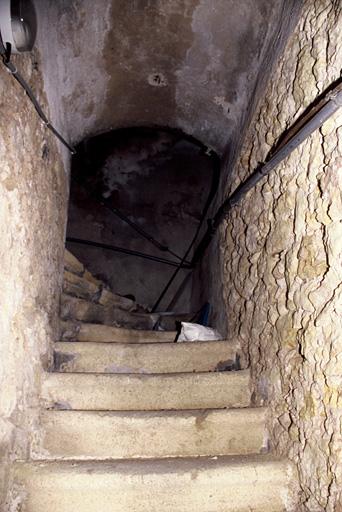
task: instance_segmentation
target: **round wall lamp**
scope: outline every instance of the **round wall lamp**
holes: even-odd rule
[[[35,42],[37,30],[37,21],[35,8],[32,0],[0,0],[0,31],[3,44],[7,48],[9,44],[12,53],[19,53],[31,51]]]

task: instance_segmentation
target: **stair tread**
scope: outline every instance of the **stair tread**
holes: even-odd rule
[[[180,342],[170,341],[163,341],[157,340],[152,342],[148,340],[143,343],[139,343],[135,341],[128,343],[117,341],[119,342],[101,342],[83,341],[77,340],[73,342],[71,341],[56,341],[54,346],[65,346],[66,349],[68,346],[79,347],[93,346],[100,349],[105,347],[110,348],[110,347],[130,349],[138,348],[143,349],[146,347],[165,348],[172,348],[175,350],[183,350],[184,347],[194,349],[199,346],[209,346],[213,347],[218,346],[227,346],[236,349],[238,345],[235,341],[229,340],[202,340],[198,339],[198,340]],[[158,331],[141,331],[144,332],[160,332]]]
[[[96,302],[105,306],[114,306],[126,310],[131,310],[137,306],[134,301],[125,297],[123,297],[110,291],[102,281],[94,277],[74,255],[65,248],[64,265],[64,274],[63,289],[65,293],[75,297],[89,301],[93,300],[95,295],[97,295]]]
[[[276,512],[285,510],[291,474],[291,467],[287,461],[267,455],[251,456],[179,459],[114,461],[73,461],[17,463],[15,467],[15,478],[17,486],[23,486],[27,489],[25,508],[25,512],[72,512],[77,509],[86,512],[125,512],[129,509],[133,512],[199,512],[247,512],[251,510],[255,512],[269,511]]]
[[[77,341],[111,343],[163,343],[174,342],[177,332],[175,331],[164,331],[142,330],[123,328],[110,325],[82,322],[61,322],[61,325],[63,333],[63,340],[68,339]]]
[[[64,255],[64,267],[69,271],[76,274],[77,275],[83,274],[84,270],[84,266],[71,252],[66,249],[65,248]]]
[[[64,270],[63,281],[63,293],[71,295],[88,300],[93,300],[100,295],[101,291],[101,287],[98,285],[86,279],[85,278],[67,270]]]
[[[128,460],[94,461],[81,461],[77,460],[67,461],[53,461],[49,460],[29,461],[16,461],[17,468],[21,466],[26,467],[38,468],[75,472],[79,470],[83,470],[87,472],[89,468],[93,468],[97,471],[101,472],[109,468],[111,474],[113,470],[124,473],[129,472],[134,468],[141,474],[155,473],[158,474],[160,469],[166,473],[178,473],[179,467],[186,471],[192,470],[194,468],[212,468],[224,466],[228,466],[233,468],[239,466],[251,466],[268,467],[273,464],[279,468],[287,468],[290,464],[287,459],[270,454],[254,454],[250,455],[223,456],[205,457],[193,457],[177,458]],[[273,475],[268,472],[266,475],[271,480]]]
[[[55,407],[82,410],[142,410],[215,408],[236,407],[245,407],[250,405],[250,395],[249,384],[250,374],[247,369],[234,372],[211,372],[160,374],[110,374],[88,373],[51,373],[47,374],[42,386],[42,397],[47,408]]]
[[[116,305],[103,305],[99,303],[63,293],[61,297],[60,317],[64,320],[69,319],[84,322],[103,324],[111,324],[115,323],[123,327],[148,329],[153,327],[153,321],[150,315],[136,313],[123,309],[119,303]]]
[[[75,415],[80,416],[98,416],[102,418],[136,418],[140,419],[149,418],[190,418],[188,417],[196,418],[197,416],[218,414],[221,415],[241,415],[248,414],[258,416],[264,415],[267,410],[267,407],[261,407],[250,406],[243,408],[229,408],[225,409],[219,408],[213,408],[205,410],[197,409],[171,410],[150,410],[146,411],[142,410],[115,411],[111,410],[57,410],[51,409],[42,411],[42,418],[47,417],[52,414],[56,417],[66,415],[71,416]]]
[[[158,373],[208,371],[220,371],[235,368],[236,364],[237,345],[233,342],[223,341],[201,341],[194,343],[155,343],[135,344],[79,342],[55,342],[55,371],[74,372],[134,373]]]
[[[259,453],[265,445],[265,408],[242,408],[240,409],[222,409],[175,411],[135,411],[123,412],[79,411],[63,411],[49,410],[42,413],[41,420],[43,444],[35,450],[35,458],[82,459],[121,459],[208,456]]]

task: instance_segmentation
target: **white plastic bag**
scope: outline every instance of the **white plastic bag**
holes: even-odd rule
[[[186,322],[181,322],[182,327],[181,332],[178,338],[177,342],[207,341],[223,340],[222,336],[217,330],[199,324]]]

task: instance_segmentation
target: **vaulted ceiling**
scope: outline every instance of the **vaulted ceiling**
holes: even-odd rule
[[[179,128],[221,153],[234,136],[240,131],[258,86],[269,71],[276,44],[287,31],[294,0],[57,0],[48,3],[44,0],[37,0],[39,19],[39,47],[51,113],[68,136],[74,143],[86,137],[115,128],[158,125]]]

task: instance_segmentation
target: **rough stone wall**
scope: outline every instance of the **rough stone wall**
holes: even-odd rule
[[[0,449],[0,510],[7,510],[3,502],[9,475],[8,464],[12,457],[23,458],[28,456],[31,437],[38,407],[39,382],[42,369],[47,366],[56,326],[65,225],[67,190],[67,180],[55,142],[40,121],[24,93],[7,72],[0,68],[0,108],[1,118],[0,143]],[[40,71],[40,61],[37,55],[16,57],[12,59],[36,91],[41,101],[45,104]]]
[[[248,195],[240,205],[233,210],[221,230],[220,240],[223,293],[227,316],[216,321],[228,327],[229,338],[239,339],[252,371],[255,403],[270,403],[270,444],[277,453],[287,455],[298,465],[300,502],[296,510],[337,512],[342,510],[342,405],[341,396],[342,374],[342,198],[342,165],[341,110]],[[341,14],[342,4],[337,0],[305,0],[301,19],[275,70],[251,124],[228,187],[231,191],[264,158],[281,133],[292,124],[311,102],[339,76],[342,65]]]

